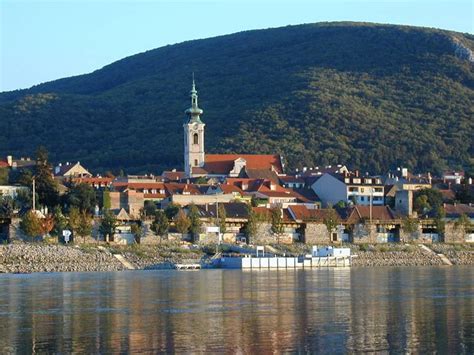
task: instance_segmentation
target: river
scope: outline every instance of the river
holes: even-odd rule
[[[474,267],[418,267],[378,268],[260,271],[222,270],[182,271],[137,271],[98,273],[62,273],[15,275],[0,275],[0,353],[47,353],[190,352],[267,353],[276,351],[334,353],[366,351],[383,352],[403,352],[474,353]]]

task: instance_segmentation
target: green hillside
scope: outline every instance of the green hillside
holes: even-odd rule
[[[474,54],[474,35],[422,28],[354,23],[321,23],[245,32],[158,48],[120,60],[90,74],[57,80],[24,90],[0,93],[0,154],[31,155],[41,143],[48,148],[52,160],[79,160],[92,169],[123,169],[129,172],[158,172],[162,169],[182,166],[184,111],[190,103],[188,95],[191,83],[191,72],[195,72],[206,131],[206,148],[207,152],[282,153],[290,167],[343,163],[373,172],[381,172],[401,164],[416,170],[438,171],[447,167],[458,168],[472,164],[474,149]]]

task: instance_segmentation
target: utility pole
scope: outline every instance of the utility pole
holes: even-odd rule
[[[371,225],[372,223],[372,205],[373,193],[373,189],[374,188],[370,187],[369,205],[370,222]]]
[[[218,250],[220,243],[220,225],[219,216],[218,205],[217,196],[216,199],[216,219],[218,230],[218,240],[216,246],[216,255],[218,254]]]
[[[36,195],[36,191],[35,178],[37,177],[33,176],[32,181],[32,191],[33,195],[32,198],[32,207],[33,211],[35,211]]]

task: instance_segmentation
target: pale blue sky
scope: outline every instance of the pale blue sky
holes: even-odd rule
[[[376,1],[358,0],[221,0],[212,1],[184,0],[179,1],[139,0],[0,0],[0,91],[13,90],[68,76],[90,72],[121,58],[165,45],[195,39],[204,38],[246,30],[325,21],[361,21],[434,27],[464,32],[474,33],[474,0],[380,0]]]

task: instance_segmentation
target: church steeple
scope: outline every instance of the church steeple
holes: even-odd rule
[[[195,85],[194,74],[193,72],[192,89],[190,93],[191,101],[191,107],[186,110],[185,112],[188,116],[188,122],[198,122],[198,123],[202,122],[199,115],[203,114],[203,110],[198,107],[198,98],[197,91]]]
[[[205,124],[201,121],[200,116],[204,111],[198,107],[198,97],[193,73],[192,89],[190,93],[191,101],[191,107],[186,110],[185,112],[188,117],[183,126],[184,130],[184,169],[187,177],[193,177],[193,168],[203,167],[205,159],[204,144],[204,130]]]

